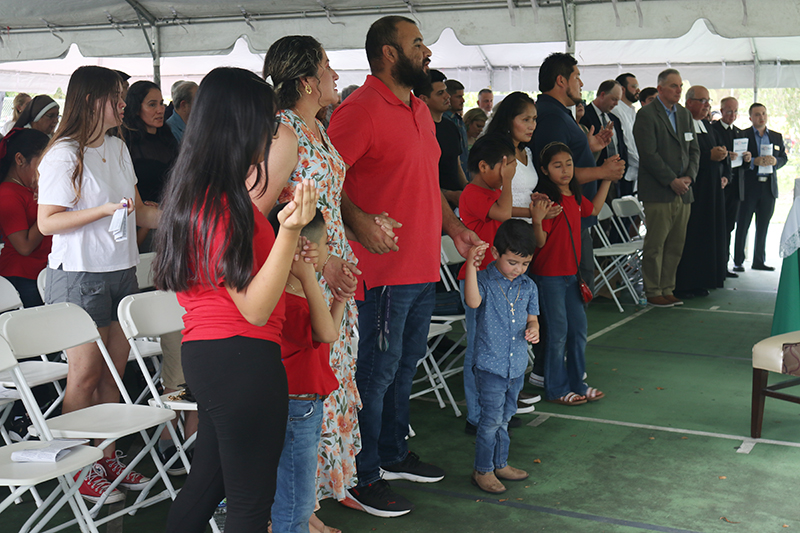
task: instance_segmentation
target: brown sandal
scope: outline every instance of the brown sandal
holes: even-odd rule
[[[563,405],[572,406],[579,405],[587,403],[587,400],[585,396],[579,395],[573,392],[569,392],[569,393],[561,397],[556,399],[548,400],[549,402],[558,404]]]

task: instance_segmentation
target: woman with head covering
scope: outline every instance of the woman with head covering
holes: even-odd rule
[[[5,135],[12,129],[19,118],[24,108],[31,101],[31,97],[29,94],[20,92],[16,95],[13,101],[13,114],[12,119],[5,123],[0,130],[0,134]]]
[[[54,132],[60,118],[59,113],[60,109],[58,104],[50,97],[46,95],[37,95],[26,105],[15,124],[14,127],[21,128],[32,128],[51,136]]]

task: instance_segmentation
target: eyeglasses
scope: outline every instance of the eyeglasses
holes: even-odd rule
[[[59,120],[61,119],[61,115],[49,113],[43,116],[43,118],[47,118],[51,120]]]
[[[694,98],[689,98],[689,100],[692,100],[700,103],[704,105],[713,103],[713,100],[709,98],[704,98],[700,99]]]

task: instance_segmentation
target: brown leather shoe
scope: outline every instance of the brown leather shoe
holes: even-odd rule
[[[504,492],[507,490],[503,484],[496,477],[494,472],[482,473],[474,470],[471,479],[472,484],[476,486],[485,492],[493,494],[499,494]]]
[[[530,476],[526,471],[513,467],[507,464],[503,469],[497,469],[494,471],[496,478],[504,480],[517,481],[526,479]]]
[[[655,307],[659,307],[666,308],[673,307],[675,304],[663,296],[656,296],[647,298],[648,304]]]
[[[675,306],[683,305],[684,301],[671,294],[669,295],[664,295],[663,297],[670,302]]]

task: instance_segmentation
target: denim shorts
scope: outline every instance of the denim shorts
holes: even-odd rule
[[[136,267],[118,271],[106,272],[67,272],[59,268],[54,270],[48,267],[46,272],[45,295],[45,302],[49,304],[65,302],[76,304],[86,311],[94,321],[98,328],[109,326],[112,321],[118,321],[117,309],[120,302],[123,298],[131,294],[138,293],[138,284],[136,276]]]

